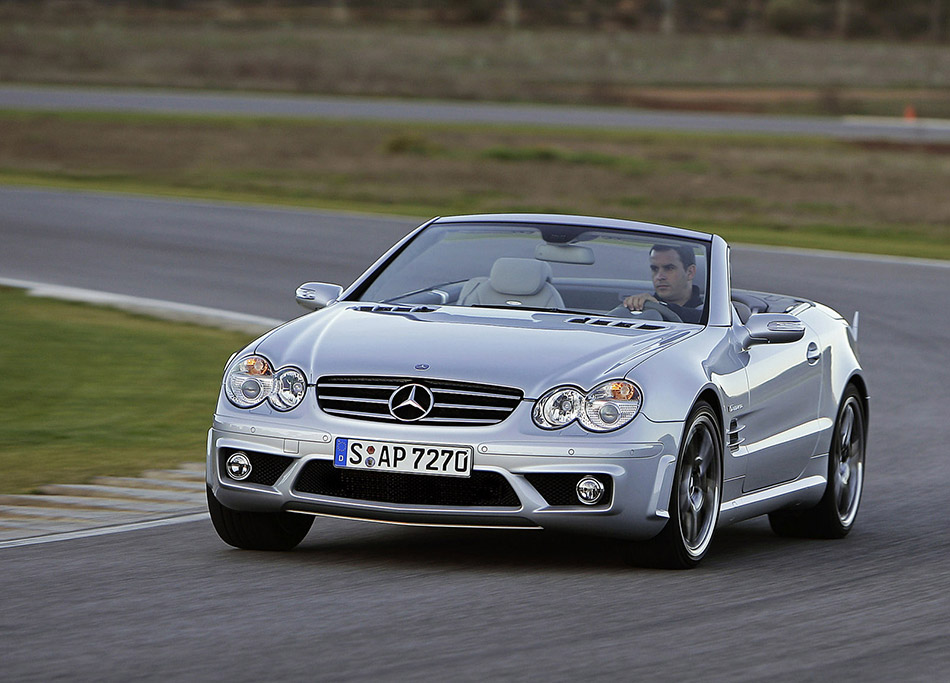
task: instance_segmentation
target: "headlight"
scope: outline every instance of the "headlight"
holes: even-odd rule
[[[533,413],[534,420],[537,425],[546,429],[555,429],[563,427],[574,421],[580,413],[585,396],[578,390],[572,387],[560,387],[548,392],[537,401]]]
[[[613,380],[599,385],[584,395],[578,388],[563,386],[550,390],[537,401],[532,415],[536,425],[544,429],[556,429],[566,426],[576,419],[587,431],[606,432],[625,426],[638,414],[642,400],[641,392],[635,384],[626,380]]]
[[[272,393],[268,398],[272,406],[277,410],[284,411],[293,409],[302,402],[306,389],[306,380],[301,370],[291,367],[280,369],[275,375]]]
[[[632,383],[625,380],[606,382],[595,388],[585,396],[584,409],[578,418],[582,426],[591,431],[610,431],[628,424],[638,413],[641,403],[641,395],[639,389]]]
[[[293,367],[281,368],[275,373],[269,362],[261,356],[248,356],[231,365],[226,372],[224,381],[226,397],[236,406],[242,408],[252,408],[267,400],[276,410],[283,411],[291,410],[301,403],[306,392],[306,380],[302,371]]]

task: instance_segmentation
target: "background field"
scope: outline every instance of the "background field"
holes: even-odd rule
[[[770,0],[766,2],[674,2],[679,32],[663,31],[662,3],[573,3],[338,0],[334,2],[150,1],[44,0],[36,3],[0,2],[0,81],[563,103],[769,113],[903,115],[909,108],[919,117],[950,117],[950,56],[940,3],[912,2],[897,13],[878,3],[852,2],[847,31],[838,31],[833,0]],[[392,212],[417,216],[482,211],[551,211],[625,217],[719,231],[729,240],[950,258],[950,146],[683,134],[619,134],[534,128],[370,124],[230,118],[0,113],[0,181]],[[803,31],[784,30],[774,22],[777,10],[790,5],[812,7]],[[843,40],[858,33],[877,37]]]
[[[945,44],[923,41],[841,40],[825,37],[791,37],[742,31],[669,35],[607,23],[569,27],[544,25],[510,29],[503,25],[455,24],[402,21],[386,23],[334,22],[327,12],[292,11],[269,4],[181,3],[178,11],[158,11],[146,3],[107,4],[86,2],[86,12],[67,11],[77,3],[5,3],[0,3],[0,81],[223,89],[636,106],[673,109],[819,114],[867,114],[900,116],[909,104],[920,117],[950,117],[950,52]]]

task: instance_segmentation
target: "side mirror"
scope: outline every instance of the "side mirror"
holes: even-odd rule
[[[306,283],[297,288],[296,293],[296,302],[301,306],[309,310],[316,310],[325,307],[331,303],[335,302],[341,295],[343,291],[343,287],[333,284],[312,282]]]
[[[795,316],[787,314],[757,313],[750,316],[746,324],[740,328],[740,341],[743,348],[748,348],[754,345],[765,344],[788,343],[799,341],[803,338],[805,331],[805,324]]]

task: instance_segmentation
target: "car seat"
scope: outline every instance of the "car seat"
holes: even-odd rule
[[[552,308],[563,308],[564,304],[561,296],[551,283],[552,273],[548,263],[533,259],[523,258],[501,257],[494,262],[489,278],[482,277],[470,279],[463,287],[458,300],[459,305],[468,306],[480,304],[489,305],[500,305]]]

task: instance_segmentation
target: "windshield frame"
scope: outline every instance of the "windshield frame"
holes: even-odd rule
[[[513,233],[526,230],[539,233],[546,244],[584,244],[584,240],[577,239],[586,233],[608,234],[616,233],[626,239],[639,238],[645,243],[685,243],[701,248],[705,262],[703,282],[696,281],[703,296],[703,306],[700,320],[688,324],[708,325],[710,313],[710,296],[713,279],[712,269],[714,236],[684,229],[651,224],[630,222],[610,219],[593,219],[589,222],[562,222],[565,217],[555,216],[556,221],[546,222],[543,216],[526,215],[522,220],[512,215],[503,215],[501,220],[494,216],[473,216],[431,220],[410,233],[379,259],[341,295],[340,301],[385,303],[400,305],[392,300],[380,301],[365,298],[366,294],[384,273],[413,246],[433,229],[437,228],[452,231]],[[567,304],[561,312],[610,317],[610,311],[577,311]],[[499,309],[518,310],[518,306],[498,305]],[[443,302],[437,305],[455,306],[454,302]],[[530,306],[523,306],[520,310],[532,310]]]

